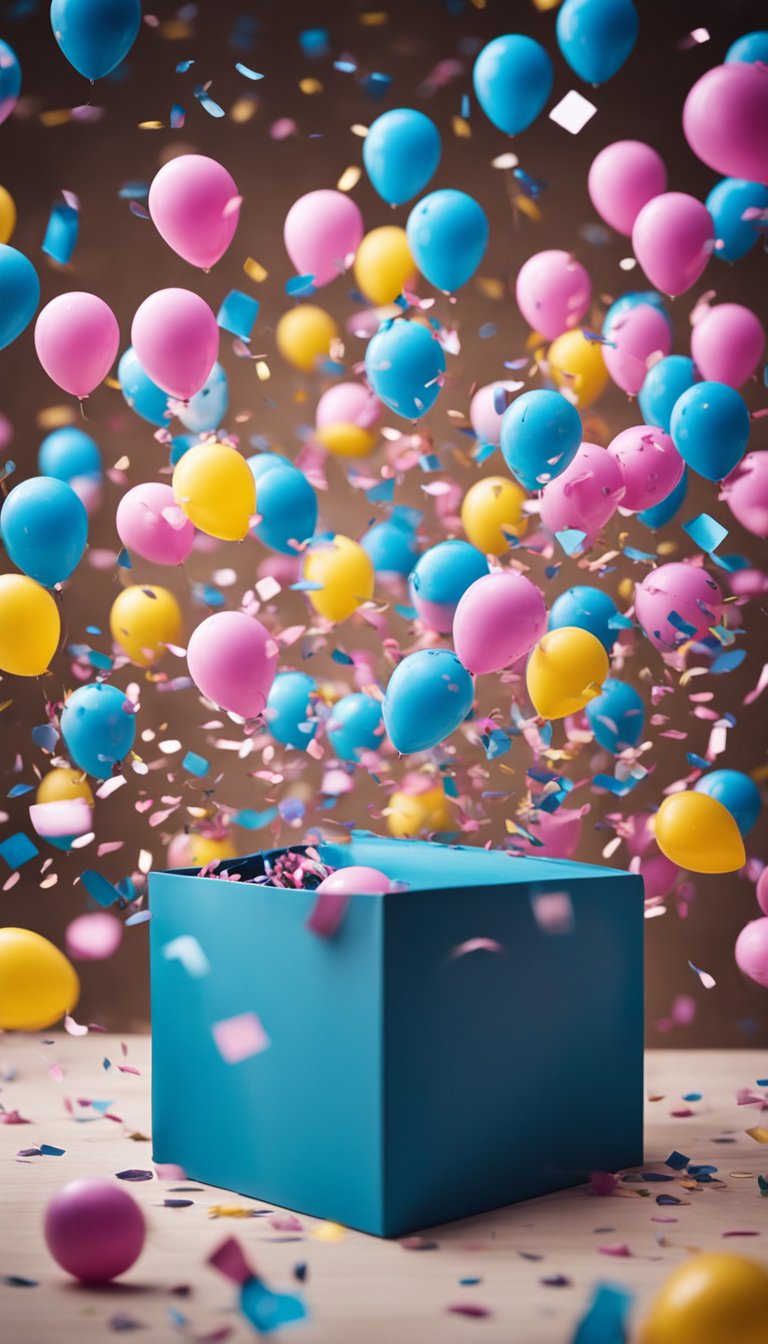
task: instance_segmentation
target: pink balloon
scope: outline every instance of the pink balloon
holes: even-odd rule
[[[387,894],[392,888],[391,879],[381,871],[368,866],[351,866],[336,870],[322,881],[316,889],[318,893],[325,893],[349,895],[362,894]]]
[[[127,1190],[109,1180],[97,1176],[74,1180],[57,1191],[49,1201],[45,1215],[44,1234],[49,1251],[60,1266],[82,1282],[94,1284],[105,1283],[128,1270],[142,1252],[146,1233],[144,1216],[139,1206]]]
[[[133,487],[120,499],[116,514],[116,528],[123,545],[145,559],[161,565],[179,565],[186,560],[194,544],[195,528],[175,502],[172,488],[167,484],[148,482]]]
[[[659,429],[642,424],[625,429],[613,439],[607,450],[618,466],[625,488],[620,506],[635,513],[651,507],[667,497],[679,482],[684,472],[684,462],[670,436]]]
[[[761,873],[756,886],[756,895],[759,906],[764,913],[768,916],[768,866]]]
[[[691,355],[703,379],[725,383],[737,390],[754,375],[763,357],[766,339],[763,324],[752,310],[739,304],[724,303],[711,307],[693,326],[691,338]]]
[[[187,401],[203,387],[217,358],[219,343],[219,332],[215,317],[207,303],[195,293],[182,288],[169,288],[154,292],[137,309],[132,324],[131,341],[140,363],[147,375],[167,394],[181,401]]]
[[[65,944],[69,956],[76,960],[104,960],[113,955],[119,946],[123,935],[123,925],[121,921],[106,911],[92,911],[78,916],[67,925],[65,932]]]
[[[703,274],[713,249],[715,237],[712,218],[703,203],[688,194],[673,192],[657,196],[645,205],[637,216],[632,233],[633,250],[649,281],[666,295],[677,296],[689,289]]]
[[[765,128],[768,123],[768,67],[757,63],[735,62],[709,69],[694,85],[687,96],[683,112],[683,129],[689,146],[701,161],[723,175],[759,182],[768,182],[768,139]]]
[[[619,467],[607,450],[595,444],[582,442],[574,459],[564,471],[545,486],[541,498],[541,519],[545,527],[553,534],[573,527],[586,532],[588,537],[595,535],[613,515],[619,503],[623,503],[624,485]]]
[[[497,671],[529,652],[547,629],[547,612],[541,592],[528,578],[512,570],[488,574],[478,579],[462,594],[454,616],[453,627],[454,648],[462,664],[473,674]]]
[[[768,451],[747,454],[723,483],[721,497],[725,499],[734,516],[746,530],[761,538],[768,536]]]
[[[42,366],[51,379],[65,391],[81,399],[87,397],[107,376],[118,352],[120,337],[119,328],[113,312],[101,298],[88,292],[72,291],[56,297],[43,308],[37,319],[34,336],[37,355]]]
[[[103,502],[102,476],[93,474],[73,477],[68,482],[73,491],[77,494],[90,517],[97,512]]]
[[[642,858],[638,865],[637,870],[643,879],[645,899],[662,899],[669,895],[674,888],[680,869],[664,855],[658,851]]]
[[[541,252],[528,259],[518,273],[516,284],[516,296],[519,309],[528,324],[548,340],[553,340],[567,329],[576,326],[589,307],[592,289],[588,272],[569,252],[554,249]]]
[[[624,140],[607,145],[593,160],[588,177],[588,190],[593,206],[604,222],[621,234],[630,237],[636,216],[644,205],[653,198],[666,190],[667,180],[666,166],[657,151],[642,141]]]
[[[526,828],[541,841],[543,845],[534,845],[519,835],[513,836],[512,841],[515,851],[536,856],[552,858],[569,859],[576,853],[580,840],[582,825],[582,814],[580,809],[572,809],[562,806],[551,814],[540,810],[536,813],[536,821],[526,822]]]
[[[678,562],[663,565],[652,571],[635,590],[635,614],[645,634],[657,649],[667,651],[690,639],[701,639],[722,617],[722,594],[718,584],[703,569],[691,564]],[[671,615],[685,623],[685,629],[680,629],[668,619]]]
[[[671,349],[672,335],[670,324],[664,314],[651,304],[637,304],[617,317],[606,334],[611,344],[604,344],[602,350],[605,364],[614,383],[631,396],[636,395],[642,388],[652,357],[669,355]]]
[[[481,444],[499,446],[501,420],[509,400],[505,395],[506,391],[513,393],[520,390],[520,383],[498,381],[479,388],[475,393],[470,403],[469,416],[473,430]],[[497,410],[497,403],[501,406],[502,410]]]
[[[759,984],[768,987],[768,918],[761,918],[748,923],[740,933],[735,944],[735,959],[741,971]]]
[[[348,269],[363,237],[364,227],[362,215],[357,205],[349,196],[339,191],[323,189],[311,192],[298,199],[289,210],[284,223],[284,239],[286,250],[299,275],[312,275],[315,288],[326,285]]]
[[[193,632],[188,644],[187,659],[190,674],[196,686],[204,696],[223,709],[249,720],[264,712],[277,667],[277,645],[273,638],[258,620],[242,612],[228,611],[217,613],[203,620]]]
[[[316,411],[316,427],[323,428],[342,423],[352,423],[363,429],[372,429],[382,417],[383,409],[382,404],[370,389],[363,384],[349,381],[337,384],[326,390],[318,400]]]
[[[175,252],[192,265],[208,270],[223,256],[233,238],[239,220],[240,198],[236,184],[228,171],[214,159],[199,154],[182,154],[166,163],[155,176],[149,189],[148,202],[149,213],[160,235]]]

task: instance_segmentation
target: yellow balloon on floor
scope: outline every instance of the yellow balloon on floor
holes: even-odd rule
[[[25,575],[5,574],[0,577],[0,670],[14,675],[32,677],[41,675],[46,671],[58,645],[61,629],[58,605],[53,596],[36,582]]]
[[[590,632],[578,627],[561,627],[545,634],[531,653],[526,670],[526,682],[529,695],[538,715],[545,719],[559,719],[578,712],[598,694],[609,671],[609,659],[603,644]]]
[[[315,429],[313,437],[329,451],[340,457],[358,458],[367,456],[375,449],[378,437],[369,430],[350,422],[340,422]]]
[[[196,867],[203,867],[212,861],[230,859],[238,857],[238,849],[230,837],[209,837],[192,832],[188,837],[189,866]]]
[[[337,533],[331,540],[318,542],[306,552],[303,570],[304,579],[323,586],[315,590],[308,590],[307,595],[311,604],[319,614],[334,622],[344,621],[364,602],[373,597],[375,577],[372,562],[363,548],[350,538]]]
[[[324,310],[313,304],[301,304],[281,315],[276,328],[276,341],[279,352],[288,363],[301,372],[310,373],[315,371],[319,360],[329,357],[332,342],[340,336],[339,329],[334,319]]]
[[[638,1344],[765,1344],[768,1339],[768,1268],[763,1264],[738,1255],[710,1252],[695,1255],[677,1267],[664,1283],[640,1329]]]
[[[80,986],[76,972],[64,954],[49,940],[30,930],[9,927],[0,929],[0,1030],[37,1031],[48,1027],[73,1010],[79,998]]]
[[[467,492],[461,506],[461,520],[468,540],[485,554],[501,555],[506,553],[510,546],[509,536],[521,537],[527,528],[527,519],[521,510],[528,496],[517,483],[505,477],[488,477],[475,482]]]
[[[559,390],[569,389],[574,394],[577,407],[582,410],[592,405],[604,393],[609,377],[599,343],[588,341],[579,328],[563,332],[550,346],[547,355],[551,378]]]
[[[134,663],[140,666],[153,666],[165,655],[167,643],[177,643],[182,629],[182,613],[176,598],[165,588],[153,585],[135,585],[123,589],[113,602],[110,614],[110,629],[112,637]]]
[[[36,791],[35,800],[39,804],[83,798],[89,806],[94,806],[94,798],[87,779],[75,767],[54,767],[43,777]]]
[[[402,227],[390,225],[374,229],[365,236],[359,246],[355,257],[354,274],[357,285],[362,293],[369,301],[378,306],[389,305],[401,294],[405,285],[415,278],[417,268],[409,248],[406,233]]]
[[[0,185],[0,244],[8,244],[14,232],[17,220],[17,214],[14,201],[7,189]]]
[[[416,793],[403,789],[395,791],[388,800],[386,822],[390,834],[396,838],[408,838],[424,833],[444,832],[450,830],[452,825],[449,804],[442,786],[438,784],[423,792]]]
[[[691,790],[673,794],[664,799],[654,819],[656,841],[663,854],[680,867],[693,872],[708,873],[728,873],[740,869],[746,862],[745,848],[740,830],[733,816],[722,803],[709,795]]]
[[[256,490],[254,478],[245,459],[235,448],[223,443],[211,442],[193,446],[179,459],[174,470],[172,484],[175,501],[195,526],[208,535],[223,540],[240,540],[247,535],[250,520],[256,514]]]

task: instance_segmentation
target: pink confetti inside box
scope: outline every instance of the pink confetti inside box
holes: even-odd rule
[[[396,883],[390,893],[349,896],[342,918],[324,929],[315,892],[263,884],[276,852],[222,864],[230,882],[186,871],[150,876],[153,1025],[153,1141],[155,1162],[179,1164],[189,1177],[380,1235],[394,1236],[584,1182],[592,1170],[614,1171],[642,1160],[643,1048],[643,899],[641,878],[606,868],[356,834],[349,845],[319,845],[320,861],[332,868],[360,865],[378,868]]]

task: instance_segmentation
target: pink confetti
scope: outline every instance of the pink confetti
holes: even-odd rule
[[[214,1023],[212,1029],[214,1039],[220,1054],[227,1063],[238,1063],[261,1053],[272,1044],[258,1016],[253,1012],[246,1012],[242,1014]]]

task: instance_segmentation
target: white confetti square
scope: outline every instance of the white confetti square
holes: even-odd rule
[[[578,134],[591,118],[596,114],[597,108],[575,90],[571,90],[549,113],[549,118],[572,134]]]

